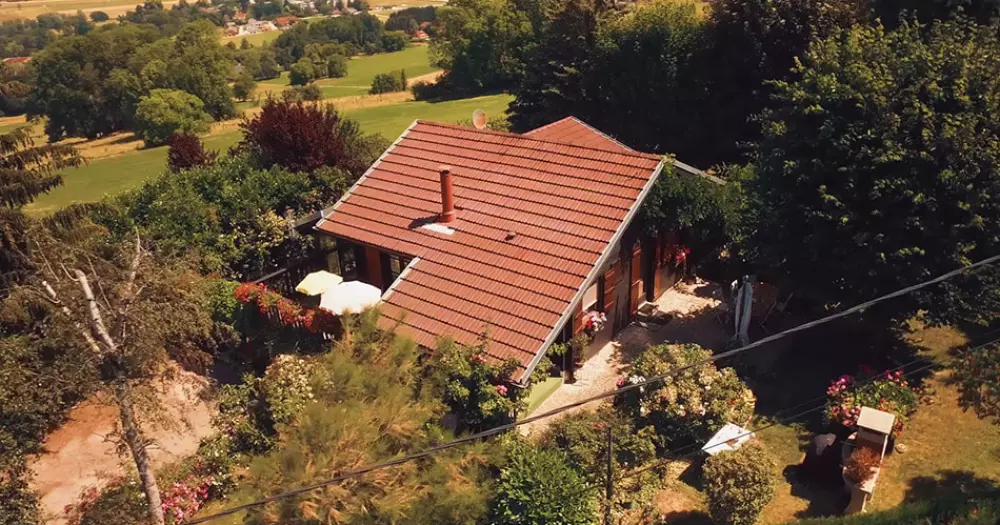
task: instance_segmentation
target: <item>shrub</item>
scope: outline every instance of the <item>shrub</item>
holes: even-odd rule
[[[89,16],[93,22],[104,22],[110,19],[109,15],[103,11],[92,11]]]
[[[0,525],[28,525],[41,523],[37,496],[31,489],[29,485],[30,473],[21,457],[9,458],[3,457],[0,461]]]
[[[241,124],[243,139],[241,145],[257,157],[258,162],[267,167],[277,165],[293,171],[311,172],[323,166],[339,167],[357,177],[381,154],[385,144],[384,139],[362,135],[358,126],[354,121],[343,119],[332,105],[309,105],[299,102],[267,100],[259,114]]]
[[[461,429],[479,430],[510,422],[517,412],[526,408],[528,389],[508,386],[512,375],[520,365],[515,359],[499,363],[491,360],[486,353],[486,338],[476,346],[467,346],[456,343],[450,339],[444,339],[438,345],[432,357],[433,361],[429,369],[433,371],[432,381],[436,386],[442,401],[457,418]]]
[[[849,481],[857,485],[861,485],[870,479],[873,474],[873,469],[879,467],[881,463],[880,455],[870,447],[862,446],[855,448],[845,465],[844,477]]]
[[[901,371],[887,372],[881,377],[872,381],[865,377],[842,376],[831,384],[827,391],[828,401],[825,415],[828,423],[843,427],[845,431],[852,430],[856,425],[862,407],[869,407],[892,413],[896,416],[896,420],[893,435],[897,436],[901,433],[906,421],[917,410],[919,403],[919,393],[905,381]]]
[[[374,78],[369,93],[372,94],[377,94],[404,91],[407,89],[407,78],[404,70],[394,72],[377,74]]]
[[[573,467],[594,486],[602,486],[606,481],[607,449],[607,430],[611,429],[613,448],[613,471],[620,473],[640,469],[657,458],[652,427],[636,431],[631,421],[609,407],[604,407],[596,412],[583,411],[570,414],[553,422],[540,440],[542,446],[559,450],[567,456],[569,465]],[[616,478],[613,503],[615,513],[653,513],[652,499],[662,486],[661,472],[649,467],[637,475]]]
[[[200,99],[193,95],[179,90],[153,89],[149,95],[141,98],[135,114],[135,127],[137,135],[142,137],[147,146],[155,146],[164,144],[170,136],[176,133],[191,134],[207,131],[210,117],[204,110],[204,105]]]
[[[260,380],[252,375],[245,375],[243,383],[236,385],[224,385],[220,390],[218,401],[219,412],[212,421],[213,426],[229,439],[230,452],[235,453],[258,454],[269,451],[274,445],[276,437],[275,421],[266,402],[266,397],[262,391]]]
[[[526,443],[516,442],[511,446],[508,463],[501,469],[495,499],[493,503],[490,523],[497,525],[588,525],[597,523],[595,490],[582,475],[570,466],[566,456],[557,450],[543,448]]]
[[[292,86],[282,91],[281,95],[282,101],[294,103],[299,102],[317,101],[322,99],[322,92],[313,82],[304,86]]]
[[[382,46],[384,52],[389,52],[400,51],[404,49],[408,43],[409,39],[405,32],[401,31],[389,31],[382,35]]]
[[[714,363],[707,363],[685,370],[660,382],[634,389],[618,397],[615,404],[635,422],[637,428],[652,426],[656,431],[658,447],[661,451],[671,447],[706,440],[727,423],[744,424],[753,414],[756,400],[752,392],[739,378],[731,368],[717,369]],[[619,380],[619,387],[629,383],[635,384],[666,373],[676,368],[688,366],[711,357],[711,352],[696,345],[667,345],[650,346],[633,364],[628,378]]]
[[[751,525],[755,523],[762,509],[773,498],[776,482],[776,462],[760,442],[753,439],[734,451],[725,451],[706,459],[703,471],[704,488],[708,501],[709,509],[714,522],[718,525]]]
[[[138,479],[117,479],[100,490],[95,487],[85,488],[81,493],[77,502],[67,506],[64,510],[66,520],[69,525],[104,525],[108,524],[123,525],[146,525],[148,516],[146,500]]]
[[[262,382],[263,392],[273,420],[277,423],[292,423],[308,402],[314,400],[314,394],[309,382],[313,366],[307,361],[297,356],[291,355],[279,355],[267,369]]]
[[[169,171],[175,172],[211,164],[216,160],[217,152],[205,150],[203,143],[196,135],[181,133],[175,133],[167,139],[168,148],[167,163]]]

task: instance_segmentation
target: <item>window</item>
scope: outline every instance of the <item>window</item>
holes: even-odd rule
[[[603,311],[604,309],[603,297],[605,294],[605,281],[604,276],[600,276],[596,282],[585,291],[582,301],[583,311],[593,310],[598,311]]]
[[[359,260],[357,252],[359,247],[349,242],[341,240],[337,245],[338,264],[341,271],[341,275],[345,281],[359,280]]]
[[[383,291],[388,289],[392,285],[412,259],[403,256],[390,254],[383,252],[381,255],[381,263],[383,282]]]

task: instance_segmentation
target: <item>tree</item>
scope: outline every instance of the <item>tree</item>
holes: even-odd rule
[[[244,37],[241,41],[239,48],[243,50],[251,49],[253,47],[251,43],[245,38]]]
[[[30,474],[23,456],[38,449],[46,430],[59,419],[77,393],[87,389],[71,381],[68,388],[37,388],[39,379],[63,379],[72,376],[63,372],[77,370],[81,364],[65,358],[59,345],[34,344],[23,334],[11,333],[27,331],[21,326],[11,326],[12,309],[0,309],[0,398],[0,522],[7,524],[36,523],[39,517],[38,503],[27,482]],[[72,147],[61,145],[36,146],[27,127],[0,136],[0,300],[6,300],[14,286],[28,282],[35,269],[29,235],[32,220],[22,214],[22,207],[62,183],[59,169],[78,165],[82,160]]]
[[[229,78],[233,62],[231,52],[220,43],[216,26],[206,20],[200,20],[185,26],[174,38],[171,58],[167,63],[166,85],[157,87],[181,90],[194,95],[202,101],[205,111],[215,119],[229,118],[235,116],[232,91],[229,86]]]
[[[266,50],[261,54],[260,63],[260,71],[258,79],[263,80],[276,78],[280,76],[281,70],[279,65],[275,57],[274,51],[267,47]]]
[[[880,27],[857,26],[813,45],[796,72],[800,80],[775,83],[775,108],[763,120],[764,137],[756,151],[757,179],[754,190],[755,216],[760,217],[752,238],[759,262],[788,277],[798,289],[807,290],[831,305],[854,304],[917,283],[999,252],[1000,246],[992,232],[1000,228],[1000,203],[988,197],[1000,192],[1000,178],[990,166],[1000,161],[994,145],[1000,136],[1000,63],[988,57],[1000,50],[1000,41],[994,31],[965,20],[922,26],[908,22],[892,33]],[[902,296],[867,313],[872,318],[901,322],[920,312],[933,321],[989,322],[1000,309],[1000,273],[991,267],[974,274],[961,276],[916,294]]]
[[[201,100],[194,96],[178,90],[155,89],[140,100],[135,117],[135,125],[137,134],[142,137],[147,146],[155,146],[164,144],[170,136],[176,133],[193,134],[207,131],[211,118],[205,112]]]
[[[408,36],[403,31],[390,31],[383,34],[381,45],[383,52],[394,52],[403,50],[409,42]]]
[[[489,523],[500,525],[540,525],[549,524],[572,525],[596,525],[596,491],[585,478],[572,468],[564,455],[556,450],[542,448],[528,443],[515,443],[510,446],[507,464],[502,467]]]
[[[896,27],[901,18],[915,15],[922,22],[930,22],[936,19],[945,20],[961,16],[971,17],[980,23],[986,24],[995,21],[1000,15],[1000,3],[995,0],[872,0],[873,9],[876,14],[887,27]]]
[[[254,461],[249,468],[254,483],[245,485],[235,498],[256,499],[285,487],[306,485],[364,465],[373,464],[416,451],[448,435],[437,423],[443,412],[434,399],[421,389],[417,347],[412,341],[377,328],[377,311],[369,311],[348,326],[351,336],[336,342],[334,350],[312,358],[309,379],[314,399],[304,404],[294,425],[280,425],[279,447],[273,452]],[[245,524],[315,522],[315,516],[336,516],[342,523],[401,523],[424,525],[447,523],[480,523],[486,516],[491,475],[489,462],[491,447],[487,444],[477,444],[467,448],[443,452],[418,463],[412,462],[333,485],[324,490],[311,492],[269,504],[246,515]]]
[[[253,77],[248,73],[244,72],[234,81],[233,90],[234,95],[238,100],[245,101],[251,97],[257,86],[257,84]]]
[[[522,132],[531,130],[569,115],[576,115],[585,119],[590,117],[590,111],[586,109],[591,102],[587,97],[588,80],[596,48],[598,9],[595,0],[565,0],[546,29],[539,47],[528,60],[525,77],[515,90],[515,99],[510,106],[510,120],[514,129]]]
[[[445,70],[448,81],[460,91],[474,92],[488,89],[511,88],[523,75],[525,59],[530,53],[536,37],[528,16],[507,0],[457,0],[438,10],[444,28],[431,43],[431,58],[434,65]]]
[[[268,100],[259,114],[241,124],[243,135],[241,146],[251,153],[266,167],[277,165],[293,171],[311,172],[325,166],[344,169],[356,177],[361,175],[382,151],[384,142],[362,135],[356,122],[341,117],[332,105],[310,105],[305,103]]]
[[[311,60],[303,58],[294,64],[289,71],[289,83],[294,86],[301,85],[305,85],[317,78],[314,64]]]
[[[196,281],[182,268],[172,268],[155,264],[137,236],[129,247],[106,243],[99,237],[87,235],[85,240],[68,243],[66,238],[35,229],[32,233],[33,242],[39,247],[34,256],[41,271],[29,286],[36,296],[47,298],[52,308],[48,322],[52,336],[65,338],[66,344],[84,349],[101,370],[103,383],[110,391],[117,407],[122,438],[134,461],[146,499],[149,518],[152,523],[163,524],[164,520],[158,483],[147,450],[148,442],[143,433],[143,420],[157,406],[146,401],[152,397],[148,387],[165,367],[168,346],[182,342],[189,333],[208,334],[210,322],[194,288]]]
[[[322,99],[322,93],[319,87],[315,83],[311,83],[304,86],[291,86],[282,91],[281,96],[281,100],[287,102],[314,102]]]
[[[708,458],[703,468],[704,486],[712,519],[717,525],[753,525],[764,507],[772,500],[775,491],[777,463],[759,441],[752,440],[733,451],[724,451]]]
[[[326,62],[327,76],[330,78],[340,78],[346,76],[348,72],[348,59],[342,55],[333,55],[328,58]]]
[[[392,92],[405,91],[407,86],[405,70],[401,70],[393,72],[377,74],[373,79],[369,94],[379,94]]]
[[[92,11],[90,14],[90,19],[94,22],[107,22],[110,18],[108,14],[102,11]]]
[[[697,120],[705,133],[697,140],[704,141],[710,150],[699,155],[699,159],[687,162],[715,163],[740,161],[747,153],[743,143],[756,143],[760,138],[760,129],[755,117],[765,109],[772,92],[770,81],[789,81],[795,78],[795,58],[803,58],[811,42],[829,36],[839,29],[868,23],[868,0],[711,0],[707,28],[709,44],[698,56],[702,81],[708,93],[708,99],[699,109]]]
[[[21,209],[39,196],[62,184],[62,176],[58,173],[61,169],[79,165],[83,160],[72,147],[53,144],[36,146],[28,128],[20,128],[0,136],[0,249],[0,298],[5,296],[10,285],[19,282],[27,276],[32,268],[30,261],[30,247],[27,241],[27,230],[28,222]]]
[[[168,170],[175,172],[213,164],[218,153],[206,151],[202,142],[197,135],[176,133],[167,138],[168,149],[167,160]]]

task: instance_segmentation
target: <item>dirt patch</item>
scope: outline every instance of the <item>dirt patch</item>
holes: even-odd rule
[[[32,487],[40,494],[42,510],[48,523],[62,523],[61,515],[65,506],[74,503],[83,489],[92,486],[102,487],[108,480],[134,470],[130,456],[120,456],[111,438],[117,425],[117,407],[107,403],[103,396],[95,396],[79,405],[70,412],[67,422],[47,437],[43,446],[45,452],[34,458],[30,466],[35,474]],[[147,428],[147,436],[154,441],[150,453],[156,465],[163,465],[189,456],[196,451],[200,440],[212,433],[210,422],[215,412],[214,406],[200,399],[199,394],[208,383],[203,377],[187,372],[179,372],[176,377],[157,388],[159,399],[165,409],[167,419],[180,422],[170,428]]]

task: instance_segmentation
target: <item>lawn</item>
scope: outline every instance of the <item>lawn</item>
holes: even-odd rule
[[[230,37],[222,37],[222,43],[225,44],[232,42],[239,46],[243,40],[246,40],[255,47],[260,47],[276,39],[282,33],[279,31],[269,31],[251,35]]]
[[[352,58],[348,63],[348,73],[345,77],[333,79],[322,79],[315,82],[320,89],[324,99],[367,94],[373,79],[376,74],[403,69],[410,79],[439,70],[429,64],[428,47],[424,45],[412,45],[399,52],[380,54]],[[262,95],[269,91],[280,91],[289,86],[288,73],[284,72],[279,78],[260,82],[258,86],[258,93]]]
[[[159,147],[134,151],[113,157],[96,160],[84,166],[66,171],[64,184],[38,199],[26,208],[29,213],[36,214],[50,213],[73,202],[90,202],[98,200],[108,193],[114,193],[136,186],[144,180],[161,172],[165,168],[166,147]],[[504,113],[512,97],[508,95],[493,95],[438,103],[414,102],[345,111],[345,115],[357,120],[366,133],[379,133],[393,140],[417,118],[452,123],[469,118],[475,109],[483,109],[490,117],[498,117]],[[238,142],[241,137],[238,130],[205,137],[206,148],[224,150]]]

